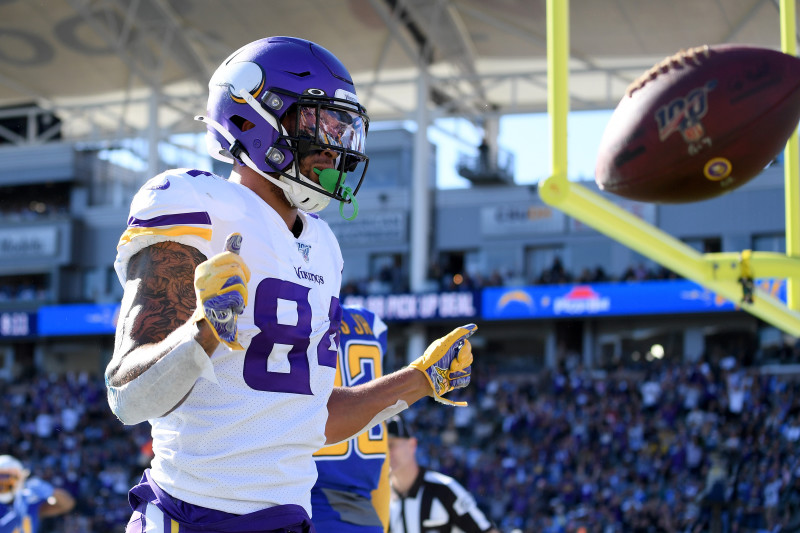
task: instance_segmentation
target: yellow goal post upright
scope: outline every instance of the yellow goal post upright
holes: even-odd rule
[[[567,177],[567,118],[569,111],[569,0],[546,0],[547,29],[548,101],[552,157],[552,174],[539,185],[538,190],[543,201],[684,277],[700,284],[719,295],[737,304],[744,310],[794,337],[800,337],[800,247],[800,189],[798,185],[798,150],[796,129],[786,146],[785,157],[786,254],[750,251],[702,254],[658,228],[645,222],[580,184],[569,181]],[[794,0],[780,0],[781,42],[784,53],[795,54],[795,19]],[[751,293],[740,280],[757,278],[785,278],[787,282],[787,304],[755,284]]]

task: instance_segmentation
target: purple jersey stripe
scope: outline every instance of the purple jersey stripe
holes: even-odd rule
[[[139,219],[131,216],[128,220],[128,227],[153,227],[170,225],[189,224],[203,224],[210,225],[211,221],[207,212],[189,212],[158,216],[150,219]]]

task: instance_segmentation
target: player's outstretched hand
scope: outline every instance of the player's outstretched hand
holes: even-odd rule
[[[238,317],[246,308],[248,295],[247,284],[250,278],[250,271],[239,254],[243,237],[238,233],[233,233],[226,238],[225,251],[214,256],[197,266],[194,283],[198,306],[193,316],[193,321],[198,322],[204,319],[208,321],[218,340],[234,350],[242,350],[243,348],[237,339],[238,329]]]
[[[431,385],[434,397],[438,402],[461,406],[466,406],[467,402],[454,402],[446,399],[442,396],[451,390],[467,386],[470,382],[471,368],[473,359],[470,342],[466,340],[477,330],[476,324],[469,324],[455,329],[447,335],[431,343],[422,356],[409,365],[423,372]]]

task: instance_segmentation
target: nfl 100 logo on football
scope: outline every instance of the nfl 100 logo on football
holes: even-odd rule
[[[659,132],[659,140],[663,142],[674,132],[679,131],[687,144],[690,155],[694,155],[705,146],[711,146],[712,142],[710,138],[705,136],[705,132],[701,120],[706,114],[708,110],[708,93],[717,86],[717,81],[713,80],[700,87],[693,89],[684,98],[678,98],[659,108],[656,112],[654,117],[657,123]]]

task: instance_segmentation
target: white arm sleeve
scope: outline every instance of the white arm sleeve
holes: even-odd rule
[[[108,392],[108,401],[112,411],[124,424],[131,425],[162,416],[176,406],[191,390],[198,378],[202,377],[218,384],[209,356],[196,340],[191,338],[180,343],[161,359],[135,379],[119,387],[110,385],[106,373],[106,384]]]
[[[398,414],[409,407],[407,403],[402,400],[398,400],[395,404],[391,405],[375,415],[375,416],[369,423],[356,433],[347,438],[335,443],[325,444],[329,446],[343,442],[355,437],[363,433],[376,425],[397,414]]]

